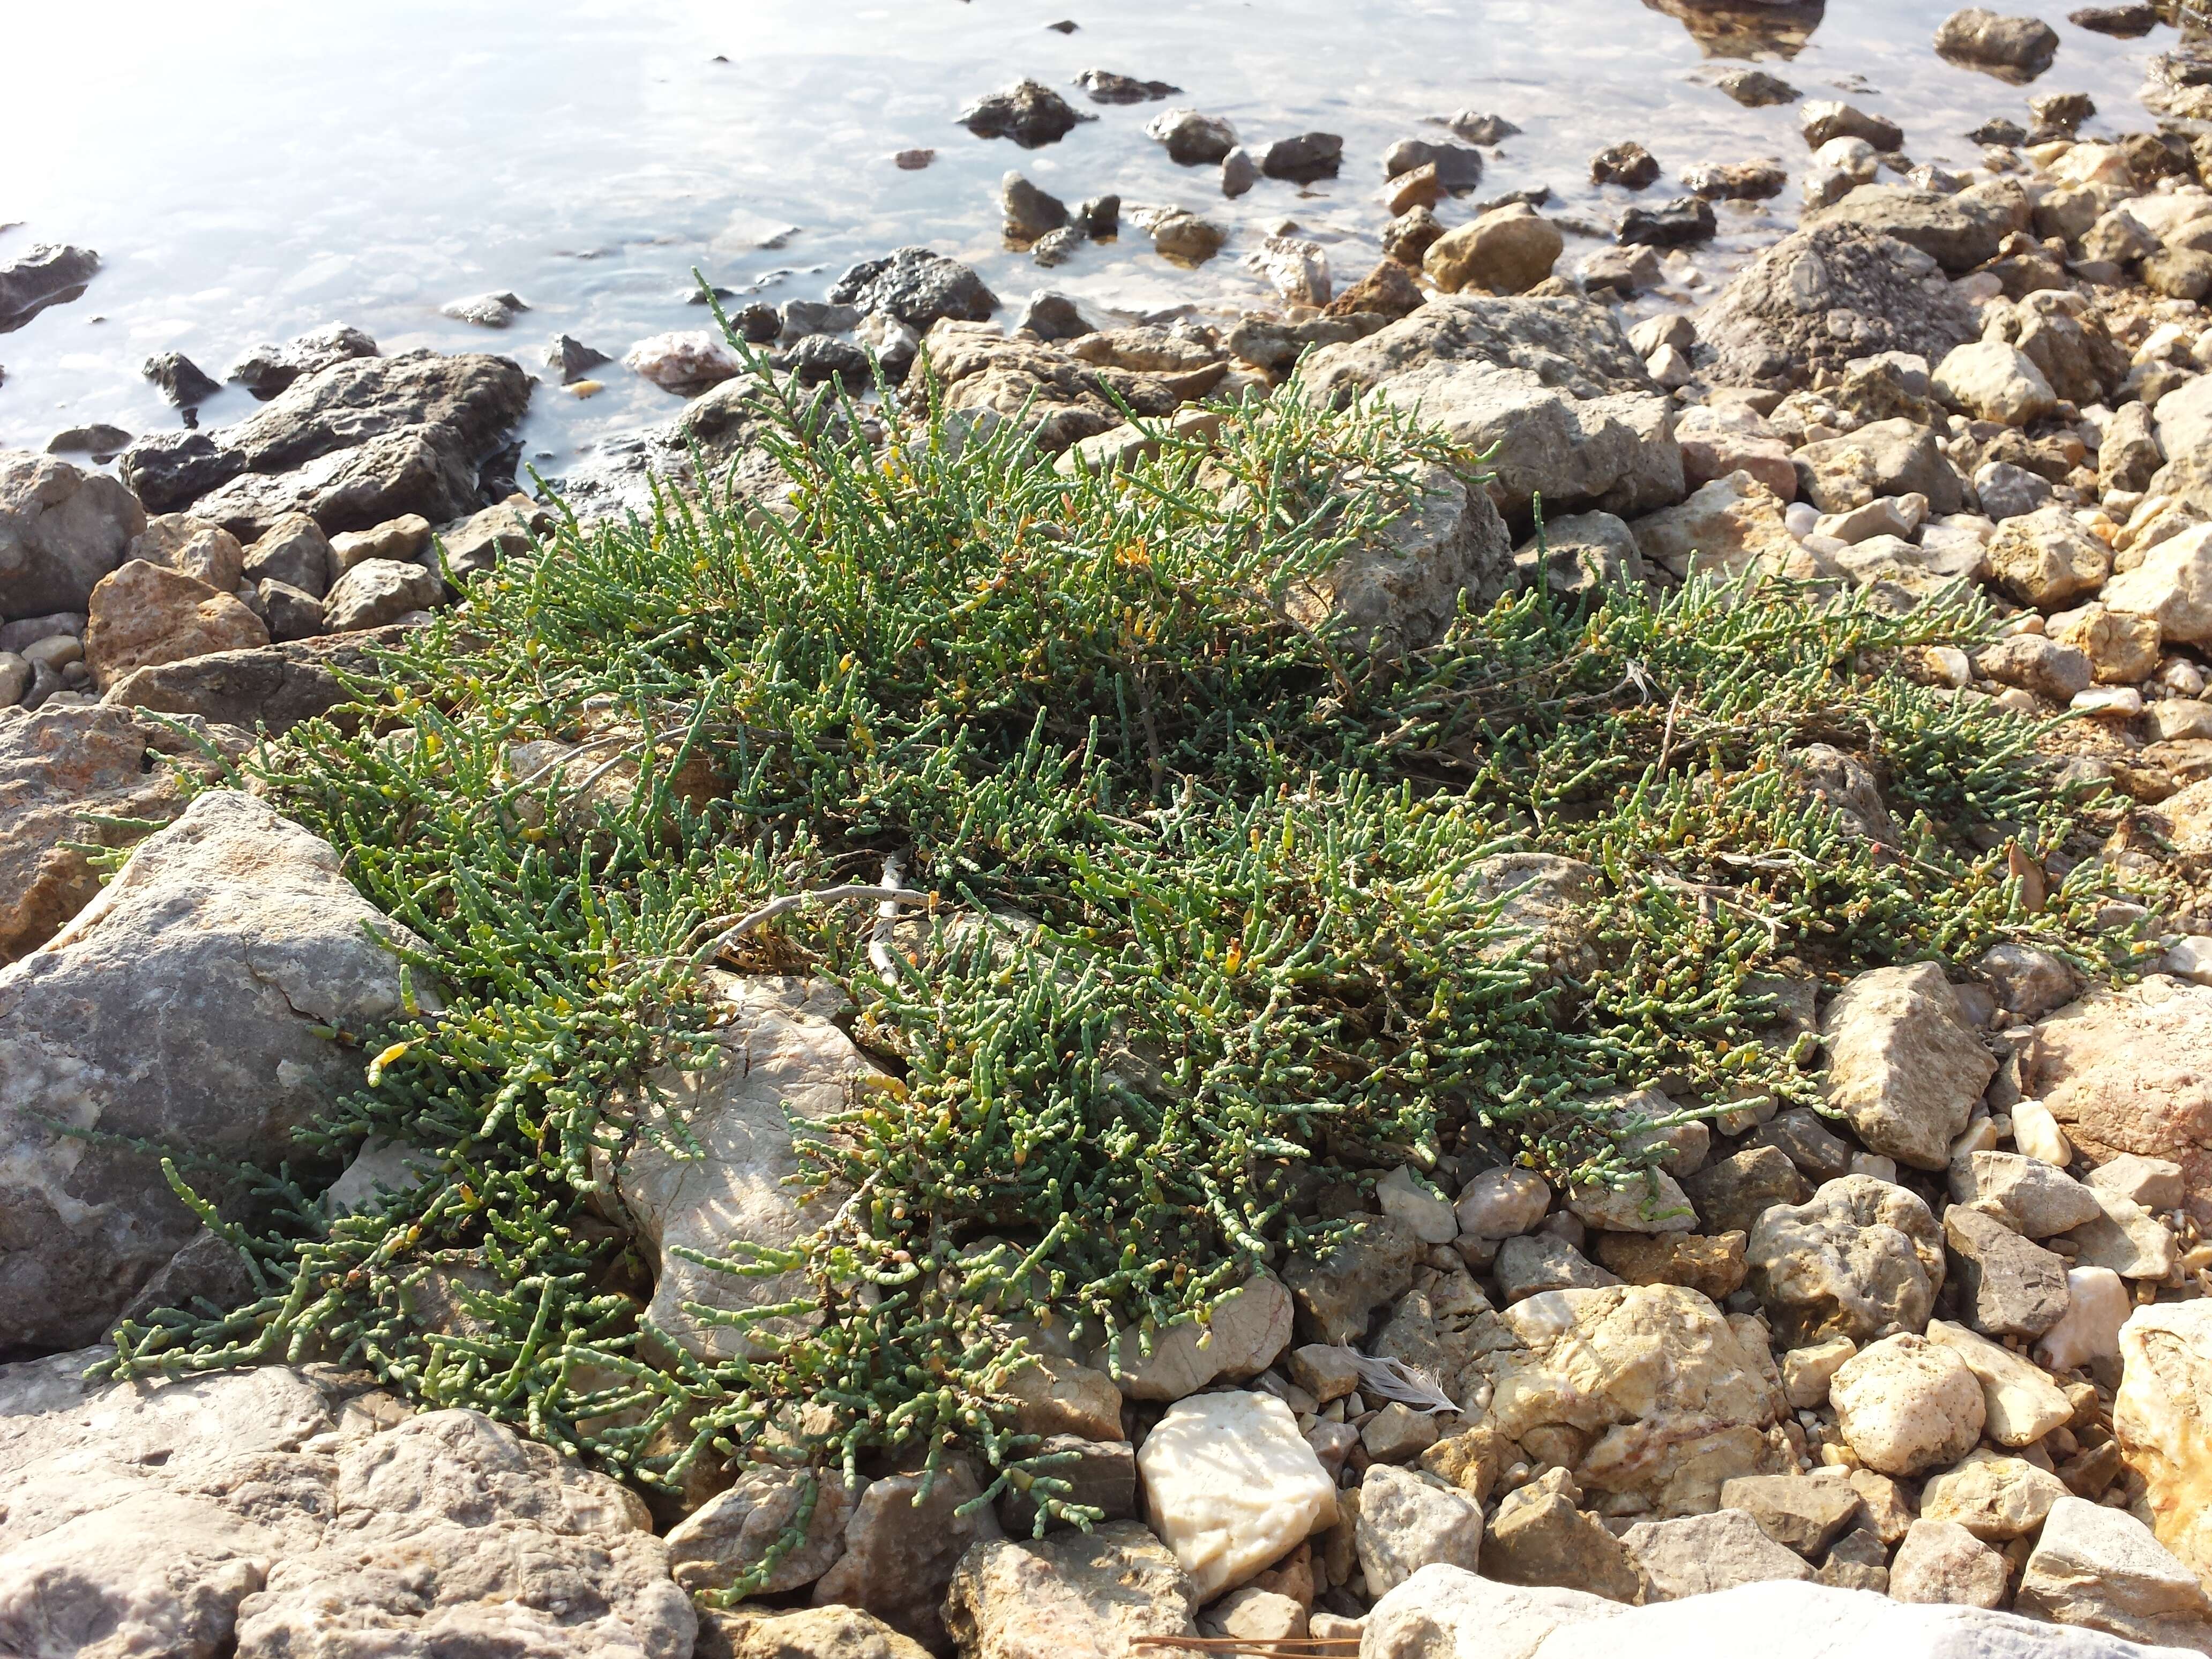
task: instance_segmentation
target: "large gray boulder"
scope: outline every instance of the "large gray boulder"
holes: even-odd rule
[[[1953,290],[1935,258],[1913,246],[1857,223],[1843,222],[1809,226],[1777,243],[1737,274],[1699,319],[1698,359],[1715,383],[1805,386],[1820,368],[1840,374],[1849,360],[1897,349],[1938,361],[1950,349],[1978,336],[1972,311]]]
[[[483,504],[476,489],[475,465],[497,447],[526,408],[533,381],[517,364],[500,356],[416,351],[390,357],[348,357],[297,378],[258,412],[229,428],[155,434],[124,453],[119,469],[133,490],[155,512],[173,512],[197,503],[193,515],[219,525],[243,542],[255,540],[290,512],[307,512],[326,532],[366,528],[412,511],[438,523],[471,513]]]
[[[0,1370],[0,1652],[278,1659],[278,1656],[497,1653],[518,1659],[687,1659],[696,1623],[642,1504],[622,1487],[471,1411],[447,1411],[410,1419],[403,1403],[323,1367],[270,1367],[171,1382],[101,1384],[82,1375],[101,1352],[85,1349]]]
[[[289,1133],[362,1082],[362,1054],[317,1033],[318,1026],[362,1036],[403,1013],[398,958],[366,930],[419,949],[421,941],[378,913],[343,879],[334,849],[248,794],[215,790],[198,797],[178,821],[144,841],[112,883],[53,939],[0,972],[0,1352],[74,1346],[93,1340],[200,1228],[167,1184],[155,1154],[125,1141],[155,1143],[221,1164],[289,1156]]]
[[[686,1310],[686,1303],[737,1316],[806,1296],[806,1275],[798,1268],[767,1276],[744,1276],[687,1261],[675,1253],[679,1247],[724,1258],[746,1247],[787,1249],[830,1219],[845,1195],[842,1190],[788,1185],[803,1167],[793,1133],[845,1108],[853,1084],[881,1075],[830,1018],[842,996],[825,981],[714,974],[711,980],[730,1017],[717,1029],[718,1052],[697,1068],[665,1067],[652,1074],[629,1109],[640,1129],[667,1130],[678,1117],[705,1156],[687,1155],[641,1132],[609,1166],[621,1218],[658,1255],[657,1285],[647,1316],[664,1336],[702,1358],[754,1356],[763,1351],[744,1324],[721,1323]],[[787,1333],[807,1322],[780,1315],[763,1331]]]
[[[84,471],[50,456],[19,451],[0,451],[0,620],[85,611],[94,586],[122,562],[128,546],[146,527],[146,513],[129,491],[110,477]]]
[[[1437,296],[1406,317],[1360,340],[1319,348],[1304,366],[1303,379],[1310,394],[1340,406],[1408,369],[1449,362],[1526,371],[1543,386],[1579,398],[1658,390],[1620,325],[1607,308],[1577,298]]]

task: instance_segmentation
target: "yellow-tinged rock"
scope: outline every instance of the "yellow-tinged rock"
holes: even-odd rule
[[[2202,1577],[2212,1577],[2212,1299],[2141,1306],[2120,1329],[2123,1377],[2112,1409],[2114,1431],[2127,1462],[2144,1477],[2156,1537]]]

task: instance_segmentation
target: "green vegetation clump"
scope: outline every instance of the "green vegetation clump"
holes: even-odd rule
[[[1981,637],[1989,618],[1963,591],[1893,616],[1867,598],[1770,581],[1507,599],[1413,653],[1371,654],[1293,621],[1283,597],[1404,510],[1417,468],[1476,461],[1390,413],[1318,410],[1290,389],[1119,473],[1060,473],[1007,422],[988,433],[929,405],[808,404],[763,381],[788,499],[665,498],[651,522],[562,526],[392,653],[358,708],[263,744],[245,769],[249,785],[337,848],[360,890],[426,943],[408,965],[418,1006],[392,1030],[338,1034],[362,1048],[367,1082],[233,1218],[203,1212],[246,1256],[259,1293],[241,1309],[175,1309],[119,1334],[117,1376],[318,1357],[363,1364],[422,1405],[471,1405],[623,1476],[676,1487],[737,1456],[803,1449],[826,1464],[963,1449],[1058,1518],[1067,1488],[1002,1410],[1012,1314],[1139,1345],[1333,1233],[1317,1193],[1446,1154],[1520,1159],[1559,1181],[1638,1182],[1662,1148],[1607,1095],[1660,1081],[1691,1116],[1761,1098],[1819,1105],[1810,1037],[1779,1017],[1785,981],[1897,961],[1965,962],[2006,939],[2039,943],[2100,973],[2124,968],[2141,947],[2096,925],[2113,875],[2095,860],[2035,891],[2082,809],[2037,755],[2034,724],[1898,676],[1897,653]],[[805,1271],[805,1301],[721,1321],[807,1313],[801,1335],[752,1331],[763,1358],[704,1362],[641,1326],[650,1266],[605,1203],[609,1156],[647,1133],[641,1079],[714,1040],[702,961],[730,969],[827,975],[851,999],[854,1038],[891,1074],[800,1135],[810,1180],[853,1195],[823,1233],[789,1253],[733,1248],[729,1272]],[[1544,960],[1483,861],[1533,850],[1595,866],[1594,968]],[[368,1212],[331,1221],[311,1194],[372,1136],[432,1149],[437,1174]],[[1801,751],[1821,742],[1863,759],[1905,823],[1879,842],[1808,787]],[[886,869],[932,902],[884,950],[872,902],[805,902],[732,938],[734,921],[782,896],[883,882]],[[580,745],[586,765],[538,763],[517,750],[547,738]]]

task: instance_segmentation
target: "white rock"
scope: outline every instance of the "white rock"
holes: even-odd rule
[[[1407,1166],[1400,1165],[1376,1183],[1376,1196],[1382,1212],[1408,1225],[1424,1243],[1449,1244],[1461,1231],[1453,1207]]]
[[[2212,1574],[2212,1300],[2141,1306],[2125,1321],[2118,1337],[2124,1373],[2112,1413],[2115,1433],[2130,1463],[2145,1476],[2154,1525],[2160,1540],[2199,1574]]]
[[[719,334],[705,331],[676,331],[653,336],[635,343],[622,360],[629,368],[663,390],[689,396],[740,374],[742,366]]]
[[[2212,640],[2212,525],[2200,525],[2150,547],[2138,565],[2112,578],[2100,597],[2108,608],[2157,617],[2164,641],[2201,644]]]
[[[1928,1325],[1927,1340],[1957,1354],[1982,1385],[1985,1411],[1985,1433],[2000,1444],[2016,1447],[2029,1445],[2072,1419],[2072,1405],[2049,1376],[2026,1358],[1960,1324],[1935,1319]]]
[[[1543,1177],[1528,1170],[1500,1168],[1480,1172],[1462,1188],[1455,1209],[1459,1231],[1474,1237],[1495,1239],[1514,1237],[1531,1231],[1544,1218],[1551,1204],[1552,1190]]]
[[[2201,985],[2212,986],[2212,935],[2191,935],[2170,948],[2160,964],[2160,971]]]
[[[1986,339],[1957,346],[1944,357],[1931,378],[1930,385],[1938,399],[1971,417],[2020,427],[2050,412],[2057,401],[2051,385],[2035,362],[2017,348],[2001,341]]]
[[[2119,1332],[2135,1305],[2124,1280],[2110,1269],[2098,1267],[2075,1267],[2068,1270],[2069,1304],[2059,1322],[2037,1340],[2034,1351],[2038,1361],[2052,1370],[2069,1370],[2085,1366],[2096,1358],[2116,1357],[2119,1351]]]
[[[1868,1467],[1891,1476],[1915,1475],[1955,1462],[1977,1443],[1987,1416],[1982,1384],[1958,1353],[1936,1342],[1904,1334],[1884,1339],[1863,1350],[1839,1369],[1831,1383],[1830,1395],[1845,1441]]]
[[[1409,1471],[1381,1463],[1368,1468],[1360,1488],[1354,1545],[1371,1596],[1381,1596],[1406,1581],[1419,1568],[1438,1562],[1474,1571],[1479,1566],[1483,1531],[1482,1506],[1458,1492],[1443,1490]]]
[[[1769,1537],[1752,1515],[1741,1509],[1722,1509],[1712,1513],[1632,1526],[1622,1536],[1622,1544],[1644,1575],[1648,1587],[1646,1602],[1663,1601],[1729,1589],[1741,1584],[1763,1581],[1812,1578],[1812,1570],[1802,1557]]]
[[[1194,1582],[1200,1602],[1243,1583],[1337,1518],[1334,1485],[1284,1401],[1252,1391],[1194,1395],[1171,1407],[1139,1446],[1137,1455],[1148,1522]]]
[[[2063,1129],[2047,1107],[2039,1100],[2021,1099],[2011,1109],[2014,1144],[2019,1152],[2063,1170],[2071,1162],[2072,1148]]]
[[[1810,1410],[1826,1405],[1834,1373],[1857,1352],[1856,1344],[1848,1337],[1840,1337],[1784,1352],[1780,1365],[1788,1401],[1794,1409]]]

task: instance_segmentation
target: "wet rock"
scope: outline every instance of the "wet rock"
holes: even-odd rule
[[[1139,1522],[1120,1521],[1086,1533],[1065,1530],[1036,1541],[994,1540],[979,1545],[961,1559],[946,1591],[945,1621],[951,1642],[966,1659],[1063,1659],[1134,1651],[1132,1638],[1188,1635],[1199,1595],[1171,1553]]]
[[[1774,75],[1758,69],[1737,69],[1724,75],[1715,83],[1733,100],[1746,107],[1761,107],[1795,101],[1802,95],[1797,89]]]
[[[1784,1154],[1773,1147],[1751,1147],[1714,1163],[1683,1179],[1683,1187],[1707,1233],[1751,1232],[1762,1214],[1777,1205],[1801,1205],[1812,1195],[1812,1189]]]
[[[743,365],[718,334],[707,331],[677,331],[650,336],[634,345],[623,359],[624,366],[663,390],[688,397],[740,374]]]
[[[2148,33],[2158,21],[2157,9],[2145,0],[2136,0],[2130,3],[2087,7],[2068,13],[2068,21],[2075,26],[2112,37],[2134,39]]]
[[[1002,234],[1008,242],[1025,247],[1045,234],[1067,224],[1068,217],[1066,204],[1036,186],[1017,171],[1008,171],[1001,180],[998,195],[1003,216]]]
[[[341,324],[331,324],[297,337],[283,345],[265,344],[253,348],[231,367],[226,378],[242,386],[258,400],[268,402],[301,379],[348,359],[374,357],[379,353],[375,341],[362,331]]]
[[[70,302],[82,296],[101,264],[96,252],[74,246],[36,243],[21,254],[0,261],[0,332],[14,331],[50,306]]]
[[[914,329],[925,332],[941,319],[975,322],[987,321],[999,302],[970,267],[926,248],[909,246],[881,258],[859,262],[847,269],[828,291],[830,303],[852,306],[864,313],[887,312]]]
[[[1146,125],[1146,135],[1164,146],[1171,161],[1184,166],[1209,165],[1222,162],[1237,145],[1236,131],[1227,120],[1186,107],[1164,111]]]
[[[1016,331],[1028,331],[1046,341],[1071,341],[1097,331],[1094,326],[1082,313],[1076,301],[1065,294],[1042,289],[1033,295],[1016,322]]]
[[[1810,1580],[1814,1574],[1803,1559],[1769,1537],[1758,1521],[1741,1509],[1724,1508],[1711,1513],[1632,1526],[1622,1536],[1623,1544],[1647,1581],[1646,1604],[1724,1590],[1742,1584],[1769,1580]]]
[[[1263,239],[1242,263],[1266,277],[1281,297],[1294,305],[1321,307],[1329,302],[1332,283],[1326,251],[1319,243],[1303,238],[1273,234]]]
[[[1496,293],[1518,294],[1547,278],[1565,244],[1558,228],[1523,204],[1494,210],[1445,234],[1431,245],[1423,257],[1423,269],[1440,291],[1449,293],[1469,288]]]
[[[1729,1480],[1721,1490],[1722,1513],[1735,1512],[1748,1515],[1767,1538],[1807,1559],[1820,1556],[1854,1524],[1863,1507],[1860,1497],[1842,1470],[1823,1469],[1807,1475],[1754,1476]]]
[[[161,352],[145,362],[141,373],[161,390],[167,402],[182,410],[192,410],[220,392],[220,385],[180,352]]]
[[[1368,1470],[1362,1484],[1355,1534],[1357,1553],[1371,1597],[1387,1594],[1423,1566],[1439,1562],[1473,1571],[1480,1564],[1483,1534],[1483,1515],[1480,1504],[1458,1492],[1443,1490],[1413,1474],[1379,1463]]]
[[[1082,122],[1097,119],[1097,116],[1076,111],[1060,94],[1036,81],[1024,78],[1006,88],[978,97],[955,118],[979,138],[1008,137],[1023,148],[1036,149],[1057,141]],[[907,318],[916,328],[927,325]]]
[[[1954,1351],[1905,1333],[1885,1338],[1862,1350],[1838,1370],[1830,1387],[1843,1437],[1869,1468],[1893,1477],[1915,1475],[1955,1462],[1975,1446],[1984,1425],[1986,1410],[1980,1382]]]
[[[123,561],[128,544],[146,528],[146,514],[128,490],[111,477],[86,472],[52,458],[18,451],[0,451],[0,619],[33,617],[63,611],[84,611],[94,586]]]
[[[1792,1463],[1775,1425],[1784,1407],[1764,1340],[1741,1334],[1706,1298],[1686,1288],[1656,1285],[1549,1291],[1516,1304],[1495,1316],[1502,1341],[1476,1360],[1493,1385],[1490,1424],[1510,1439],[1524,1442],[1530,1431],[1553,1425],[1571,1429],[1587,1446],[1576,1466],[1577,1479],[1660,1517],[1711,1509],[1722,1480],[1739,1475],[1781,1472]]]
[[[1965,1127],[1969,1112],[1996,1071],[1996,1063],[1977,1036],[1940,969],[1929,963],[1874,970],[1856,976],[1832,1001],[1822,1018],[1822,1038],[1830,1059],[1827,1093],[1870,1150],[1916,1168],[1939,1170],[1948,1166],[1949,1145]]]
[[[2017,185],[2000,179],[1948,195],[1863,181],[1808,218],[1813,223],[1848,223],[1905,244],[1929,256],[1946,271],[1959,276],[1996,257],[2008,235],[2027,230],[2030,218],[2029,201]]]
[[[1590,159],[1590,176],[1593,183],[1617,185],[1633,191],[1645,188],[1656,180],[1661,172],[1658,161],[1639,143],[1624,141],[1600,150]]]
[[[0,1348],[56,1347],[94,1340],[141,1285],[198,1231],[198,1219],[173,1195],[155,1158],[123,1146],[90,1145],[57,1133],[57,1121],[140,1140],[182,1141],[212,1160],[289,1156],[290,1130],[327,1112],[339,1095],[359,1087],[361,1056],[314,1033],[317,1025],[364,1031],[401,1013],[397,959],[368,937],[368,925],[407,946],[413,936],[371,908],[339,875],[333,850],[247,795],[213,790],[198,796],[176,822],[141,843],[125,868],[61,935],[0,973],[0,1128],[16,1153],[0,1181],[0,1199],[15,1224],[0,1248]],[[217,1186],[202,1189],[221,1203],[238,1196]]]
[[[1878,151],[1896,151],[1903,149],[1903,130],[1887,118],[1869,114],[1849,104],[1831,99],[1806,102],[1799,111],[1800,127],[1808,148],[1816,149],[1838,137],[1863,139]]]
[[[411,352],[391,358],[349,357],[299,378],[254,416],[229,428],[151,436],[124,453],[119,470],[150,510],[167,513],[193,506],[195,516],[219,525],[243,542],[253,540],[285,513],[304,510],[329,532],[358,528],[411,511],[439,522],[481,507],[477,465],[499,446],[527,404],[532,381],[514,362],[498,356]]]
[[[613,361],[608,356],[565,333],[556,333],[547,346],[545,358],[547,367],[554,372],[562,385],[570,385],[586,377],[591,370]]]
[[[685,1261],[673,1252],[681,1247],[722,1256],[746,1249],[784,1249],[822,1224],[843,1199],[836,1187],[802,1198],[786,1181],[800,1168],[790,1125],[842,1109],[849,1089],[878,1074],[829,1018],[819,989],[807,981],[716,974],[712,988],[730,1017],[717,1030],[717,1052],[691,1068],[668,1066],[649,1079],[653,1097],[628,1102],[627,1109],[648,1124],[680,1109],[707,1158],[680,1157],[641,1133],[609,1170],[623,1215],[660,1261],[649,1317],[668,1337],[702,1358],[751,1356],[762,1351],[746,1328],[707,1322],[685,1310],[688,1303],[733,1314],[784,1304],[807,1295],[802,1273],[741,1277]],[[762,1328],[769,1334],[804,1327],[781,1318]]]
[[[957,1565],[971,1547],[1001,1539],[1001,1529],[988,1507],[958,1513],[981,1494],[972,1468],[964,1458],[949,1458],[922,1498],[923,1474],[901,1474],[874,1480],[861,1492],[844,1530],[844,1553],[815,1583],[811,1599],[817,1607],[841,1605],[860,1608],[938,1654],[951,1650],[945,1618],[946,1593]]]
[[[1094,101],[1107,104],[1125,105],[1158,100],[1178,94],[1182,88],[1160,81],[1145,81],[1111,71],[1093,68],[1080,72],[1074,79],[1076,84],[1083,87]]]
[[[2089,1161],[2100,1164],[2124,1152],[2171,1159],[2180,1165],[2192,1208],[2210,1220],[2203,1207],[2212,1194],[2212,1156],[2203,1149],[2212,1139],[2212,1092],[2193,1056],[2212,1051],[2212,988],[2188,984],[2163,975],[2154,975],[2128,988],[2095,990],[2044,1022],[2021,1068],[2023,1091],[2045,1103]]]
[[[1283,1401],[1264,1394],[1230,1392],[1197,1395],[1171,1406],[1138,1449],[1148,1522],[1191,1580],[1201,1602],[1238,1585],[1336,1519],[1334,1488]]]
[[[1955,1523],[1985,1542],[2002,1542],[2030,1534],[2040,1528],[2056,1500],[2069,1496],[2064,1485],[2053,1474],[2021,1458],[2003,1456],[1978,1449],[1951,1468],[1929,1477],[1923,1488],[1921,1510],[1923,1519]]]
[[[2009,1575],[2005,1557],[1954,1522],[1921,1518],[1912,1522],[1891,1565],[1888,1594],[1896,1601],[1911,1603],[1949,1604],[1992,1609],[2003,1606]]]
[[[2163,1547],[2141,1522],[2123,1510],[2068,1496],[2057,1499],[2021,1573],[2014,1610],[2030,1616],[2105,1632],[2136,1642],[2206,1650],[2212,1646],[2212,1606],[2195,1571]]]
[[[441,313],[447,318],[489,328],[503,329],[510,325],[517,315],[531,308],[512,292],[495,292],[473,295],[447,302],[440,307]]]
[[[733,1486],[716,1495],[670,1530],[666,1539],[674,1580],[690,1593],[727,1589],[737,1578],[754,1574],[787,1528],[794,1526],[811,1486],[813,1504],[800,1539],[752,1584],[755,1594],[774,1594],[802,1588],[822,1576],[844,1552],[844,1531],[860,1492],[833,1472],[755,1465]]]
[[[2212,1302],[2153,1304],[2135,1310],[2121,1329],[2122,1378],[2111,1413],[2114,1431],[2129,1464],[2145,1478],[2150,1520],[2160,1541],[2201,1576],[2212,1564],[2212,1509],[2205,1502],[2212,1482],[2212,1455],[2208,1455],[2208,1407],[2212,1400]]]
[[[1402,1296],[1411,1287],[1414,1260],[1423,1247],[1412,1229],[1389,1218],[1364,1218],[1323,1255],[1295,1257],[1285,1266],[1282,1277],[1295,1297],[1299,1333],[1309,1340],[1326,1343],[1355,1343],[1364,1340],[1374,1310]]]
[[[2059,35],[2046,24],[2033,17],[2008,16],[1981,8],[1966,8],[1948,15],[1938,27],[1934,40],[1937,52],[1948,60],[2018,82],[2034,79],[2051,67],[2059,45]]]
[[[1471,612],[1482,612],[1515,586],[1510,538],[1488,496],[1468,488],[1443,466],[1424,465],[1408,472],[1409,483],[1419,494],[1411,506],[1367,543],[1352,550],[1326,571],[1292,585],[1283,600],[1291,614],[1305,626],[1320,629],[1334,622],[1359,648],[1388,652],[1422,648],[1434,641],[1464,605]]]
[[[871,372],[867,352],[855,342],[828,334],[811,334],[771,357],[772,366],[779,372],[787,374],[802,386],[816,386],[835,379],[852,387],[864,386]]]
[[[1923,1330],[1945,1276],[1942,1235],[1925,1203],[1905,1188],[1862,1175],[1849,1175],[1826,1183],[1806,1203],[1769,1207],[1753,1221],[1747,1246],[1747,1282],[1788,1346],[1800,1346],[1842,1335],[1861,1345],[1896,1333]]]
[[[1557,1486],[1565,1471],[1554,1471],[1501,1498],[1485,1535],[1480,1568],[1481,1578],[1510,1585],[1571,1586],[1578,1601],[1632,1603],[1640,1598],[1644,1579],[1620,1540],[1594,1516],[1578,1511],[1572,1498]],[[1411,1583],[1443,1568],[1424,1568]]]
[[[1954,1206],[1945,1213],[1944,1223],[1950,1273],[1959,1285],[1966,1322],[1985,1335],[2031,1337],[2041,1334],[2063,1316],[2067,1303],[2065,1260],[2021,1237],[2001,1221],[1965,1206]]]
[[[1172,262],[1194,267],[1214,258],[1226,240],[1227,231],[1223,226],[1194,214],[1177,211],[1156,221],[1150,229],[1156,250]]]
[[[1483,177],[1484,161],[1480,151],[1462,145],[1434,143],[1419,139],[1405,139],[1392,145],[1383,156],[1382,169],[1387,178],[1394,179],[1423,167],[1432,167],[1437,185],[1443,191],[1456,195],[1474,188]]]
[[[1340,167],[1343,142],[1339,135],[1316,131],[1272,142],[1259,157],[1261,170],[1265,176],[1306,185],[1338,175]]]
[[[1800,231],[1771,247],[1733,278],[1700,319],[1700,337],[1712,360],[1705,366],[1717,384],[1804,386],[1821,369],[1839,375],[1850,360],[1897,349],[1936,361],[1954,346],[1979,337],[1973,316],[1929,256],[1890,237],[1852,224],[1823,223]]]
[[[1698,195],[1673,198],[1657,208],[1631,207],[1621,215],[1616,227],[1616,240],[1623,244],[1666,247],[1686,246],[1711,240],[1717,232],[1717,222],[1710,203]]]
[[[1682,184],[1692,195],[1709,200],[1768,200],[1780,195],[1788,185],[1787,170],[1770,161],[1723,163],[1708,161],[1694,165],[1682,172]]]
[[[1351,316],[1366,313],[1397,321],[1425,304],[1427,298],[1400,262],[1385,258],[1330,302],[1326,310],[1334,316]]]

